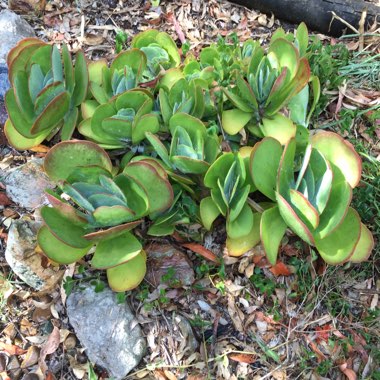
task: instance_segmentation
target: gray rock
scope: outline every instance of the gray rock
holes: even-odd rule
[[[43,159],[32,159],[32,160],[21,166],[14,169],[5,176],[2,180],[6,187],[6,193],[11,200],[21,206],[30,209],[35,209],[48,202],[47,201],[44,191],[49,188],[54,188],[54,184],[49,179],[43,170]]]
[[[8,69],[5,63],[0,63],[0,101],[3,101],[5,93],[6,93],[10,86],[10,84],[8,78]]]
[[[43,291],[51,289],[62,278],[64,271],[51,267],[46,267],[46,261],[43,255],[36,251],[37,245],[37,234],[40,224],[24,216],[23,218],[12,222],[9,232],[5,254],[6,261],[17,276],[34,289],[38,291]]]
[[[75,330],[77,336],[91,361],[105,368],[112,377],[120,379],[126,376],[132,369],[136,367],[142,358],[145,352],[146,342],[142,335],[140,327],[135,321],[132,313],[127,303],[117,304],[116,298],[116,294],[108,288],[99,293],[95,293],[94,288],[89,285],[83,290],[76,290],[70,294],[67,300],[67,313],[71,324]]]
[[[23,19],[15,13],[9,10],[4,10],[0,12],[0,42],[1,40],[0,49],[0,63],[5,63],[8,52],[16,45],[18,41],[24,38],[31,37],[36,37],[33,28]]]

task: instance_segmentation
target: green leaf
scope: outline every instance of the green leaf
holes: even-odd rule
[[[93,142],[87,141],[66,141],[58,144],[51,148],[46,156],[44,164],[44,169],[52,181],[66,180],[75,168],[81,166],[99,166],[110,172],[112,171],[112,164],[106,152]]]
[[[321,239],[322,239],[332,232],[342,221],[346,213],[352,198],[352,190],[340,169],[336,165],[331,165],[333,173],[333,180],[329,199],[324,210],[320,216],[320,223],[314,235]]]
[[[34,122],[31,131],[33,133],[40,133],[48,129],[53,129],[61,120],[62,122],[65,115],[69,109],[70,97],[67,92],[63,92],[52,100],[42,112]]]
[[[241,109],[233,109],[227,110],[222,112],[222,125],[224,130],[230,135],[234,135],[238,133],[251,119],[253,113],[249,113],[239,110]]]
[[[89,76],[87,68],[87,64],[85,56],[83,51],[78,51],[76,54],[75,66],[74,70],[75,84],[74,89],[72,95],[71,103],[75,106],[79,106],[85,99],[87,94],[89,81]]]
[[[114,226],[136,219],[135,213],[130,208],[120,205],[110,206],[103,206],[99,207],[93,212],[93,216],[96,222],[101,226]]]
[[[237,257],[242,255],[251,249],[260,242],[260,226],[261,214],[257,213],[253,213],[253,223],[252,227],[250,231],[247,235],[237,239],[233,239],[227,235],[226,246],[229,255]]]
[[[315,236],[315,245],[323,259],[330,265],[335,265],[340,264],[348,260],[355,250],[360,238],[361,230],[361,224],[360,219],[357,213],[354,209],[350,208],[349,209],[343,221],[334,231],[324,238],[322,240]]]
[[[248,204],[244,203],[240,213],[238,215],[234,220],[227,218],[227,225],[226,223],[227,235],[232,239],[240,239],[249,234],[252,228],[254,222],[254,218],[252,210]]]
[[[312,146],[322,153],[325,158],[339,168],[352,188],[356,187],[360,180],[362,168],[362,162],[351,143],[350,143],[337,134],[333,132],[322,131],[312,136],[311,141]]]
[[[38,145],[44,141],[46,137],[50,134],[50,131],[45,131],[45,132],[35,136],[34,138],[29,138],[25,137],[16,130],[12,123],[8,118],[4,126],[4,132],[10,145],[12,145],[15,149],[20,150],[25,150],[30,149]]]
[[[52,49],[51,58],[52,69],[54,82],[62,82],[63,80],[63,69],[62,64],[61,55],[58,49],[57,45],[53,45]]]
[[[15,97],[19,107],[23,112],[23,114],[29,123],[32,122],[35,117],[34,108],[30,94],[28,90],[28,77],[26,72],[20,71],[15,75],[14,82],[14,91]]]
[[[280,143],[275,139],[268,137],[257,143],[256,143],[252,151],[250,159],[250,173],[253,181],[258,190],[271,200],[275,200],[275,195],[277,179],[277,173],[283,150]]]
[[[125,263],[131,260],[141,253],[142,246],[135,236],[129,232],[126,232],[119,236],[100,241],[97,246],[95,253],[91,261],[92,268],[100,269],[108,269]]]
[[[292,75],[295,75],[298,66],[299,54],[295,48],[291,43],[286,40],[282,38],[278,38],[271,43],[268,52],[273,52],[279,60],[280,67],[287,67]]]
[[[88,242],[88,246],[83,248],[75,248],[65,243],[59,239],[51,232],[47,226],[42,226],[39,231],[37,237],[38,244],[46,256],[51,260],[57,263],[62,264],[69,264],[74,263],[80,259],[87,254],[92,244]]]
[[[150,132],[146,132],[145,135],[147,139],[151,144],[154,148],[158,155],[163,161],[166,165],[170,167],[172,166],[170,161],[168,152],[166,148],[163,143],[162,143],[158,137]]]
[[[309,97],[309,87],[305,86],[301,91],[292,98],[288,105],[288,109],[290,110],[290,119],[296,124],[301,125],[306,128],[308,127],[306,120],[307,116],[307,112]]]
[[[172,156],[171,159],[172,165],[170,165],[176,168],[181,172],[187,174],[202,174],[206,173],[209,167],[208,163],[202,160],[189,158],[190,157],[180,156]]]
[[[103,241],[104,240],[111,239],[121,236],[119,235],[124,235],[127,231],[131,230],[134,228],[138,225],[142,223],[142,220],[139,220],[135,221],[123,224],[103,230],[99,230],[95,232],[90,233],[83,236],[86,240],[93,242]]]
[[[61,131],[61,139],[62,141],[71,139],[76,126],[79,114],[78,108],[74,108],[66,114],[63,125]]]
[[[295,154],[296,144],[294,139],[291,139],[285,147],[280,162],[278,171],[277,182],[277,190],[281,195],[285,196],[288,192],[294,182],[294,169],[293,169]]]
[[[82,225],[74,223],[72,219],[70,219],[65,216],[59,211],[56,209],[45,206],[41,208],[41,215],[44,221],[52,234],[58,239],[64,243],[72,247],[77,248],[87,248],[93,245],[83,238],[86,232]]]
[[[215,219],[220,215],[220,211],[211,197],[206,197],[201,200],[200,205],[200,215],[202,222],[202,223],[207,230],[210,230]]]
[[[356,263],[359,263],[368,259],[374,247],[374,241],[372,233],[369,230],[362,222],[361,225],[361,229],[360,238],[358,242],[352,255],[350,256],[349,261]]]
[[[149,209],[151,213],[161,211],[163,211],[171,206],[173,199],[173,190],[168,180],[163,179],[159,174],[153,165],[143,161],[136,162],[133,162],[127,165],[124,170],[125,174],[135,180],[145,191],[149,200]]]
[[[141,141],[145,139],[145,134],[148,132],[153,133],[157,133],[159,130],[159,121],[157,115],[153,114],[149,114],[142,116],[135,124],[132,128],[132,142],[133,144],[137,144],[141,142]]]
[[[130,290],[136,288],[144,278],[146,271],[146,255],[144,251],[141,251],[136,257],[124,264],[117,266],[113,268],[107,269],[107,276],[109,285],[112,290],[116,292],[121,292]]]
[[[306,225],[300,218],[292,207],[286,200],[285,198],[278,193],[276,193],[278,208],[281,215],[286,224],[292,229],[292,231],[309,244],[314,246],[314,239],[312,233]]]
[[[277,113],[270,118],[263,117],[260,128],[264,136],[274,138],[278,140],[282,145],[286,145],[290,139],[294,138],[296,134],[296,127],[294,123],[288,118],[279,113]]]
[[[287,227],[279,212],[279,208],[277,206],[266,210],[262,213],[260,225],[260,233],[262,244],[268,260],[272,265],[275,265],[277,261],[277,256],[281,241],[285,233]]]
[[[309,229],[314,229],[318,227],[319,221],[319,216],[318,212],[309,201],[305,196],[296,190],[290,188],[290,201],[293,209],[303,222],[307,225]]]

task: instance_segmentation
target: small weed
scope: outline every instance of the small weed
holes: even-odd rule
[[[258,290],[263,294],[267,296],[271,296],[274,293],[276,286],[275,282],[265,276],[260,268],[255,268],[254,273],[250,278],[250,280],[254,287]]]
[[[115,40],[116,49],[116,53],[120,53],[122,50],[127,48],[126,43],[128,38],[128,34],[125,31],[119,30],[116,35]]]

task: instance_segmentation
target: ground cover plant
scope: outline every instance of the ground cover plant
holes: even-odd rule
[[[335,133],[309,129],[310,120],[320,97],[320,83],[317,75],[312,75],[308,59],[308,31],[302,23],[294,33],[286,33],[280,29],[273,35],[267,51],[254,40],[229,45],[221,43],[202,49],[196,58],[190,50],[183,59],[169,34],[150,29],[135,36],[129,49],[119,53],[109,65],[105,60],[86,62],[82,53],[77,53],[74,66],[65,45],[62,50],[34,39],[22,40],[7,56],[12,86],[5,97],[9,117],[4,129],[10,144],[19,149],[31,148],[59,133],[60,142],[51,149],[45,159],[45,171],[57,185],[57,190],[48,194],[52,207],[42,207],[41,214],[45,224],[38,233],[38,242],[45,255],[54,262],[64,264],[76,262],[97,246],[91,262],[94,269],[106,269],[109,285],[116,291],[131,290],[143,280],[146,269],[146,257],[142,242],[131,232],[143,222],[142,234],[143,238],[183,234],[189,224],[201,222],[200,236],[221,220],[225,221],[227,251],[230,256],[241,256],[261,242],[268,261],[273,265],[277,263],[279,249],[284,236],[297,236],[314,248],[329,265],[363,261],[369,257],[374,245],[373,235],[350,205],[354,188],[359,184],[362,170],[361,158],[350,143]],[[191,203],[192,212],[187,212],[183,202]],[[70,140],[72,135],[81,140]]]

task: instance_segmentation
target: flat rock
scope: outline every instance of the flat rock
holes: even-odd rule
[[[0,42],[1,40],[0,49],[0,63],[5,63],[8,52],[16,45],[18,41],[24,38],[31,37],[36,37],[33,28],[23,19],[15,13],[9,10],[4,10],[0,12]]]
[[[166,284],[174,288],[185,286],[191,286],[194,281],[194,272],[192,264],[185,254],[168,244],[152,244],[145,249],[148,255],[147,272],[145,279],[153,285],[157,286],[160,284]]]
[[[9,230],[5,256],[7,262],[17,276],[31,287],[38,291],[43,291],[48,290],[55,286],[58,281],[62,278],[64,272],[56,268],[46,266],[46,259],[42,254],[36,251],[37,245],[37,233],[41,224],[31,220],[27,217],[13,221]]]
[[[142,335],[141,328],[135,321],[134,316],[126,303],[118,304],[116,300],[116,294],[106,287],[102,292],[96,293],[91,285],[87,285],[83,290],[74,290],[69,296],[67,300],[67,312],[70,322],[74,329],[91,362],[104,367],[110,375],[116,379],[120,379],[126,376],[131,370],[137,366],[145,353],[146,343],[145,339]]]
[[[11,200],[22,207],[30,209],[35,209],[47,203],[47,200],[44,191],[55,187],[43,170],[43,159],[32,159],[32,160],[23,165],[16,168],[9,172],[2,180],[6,187],[6,193]]]

